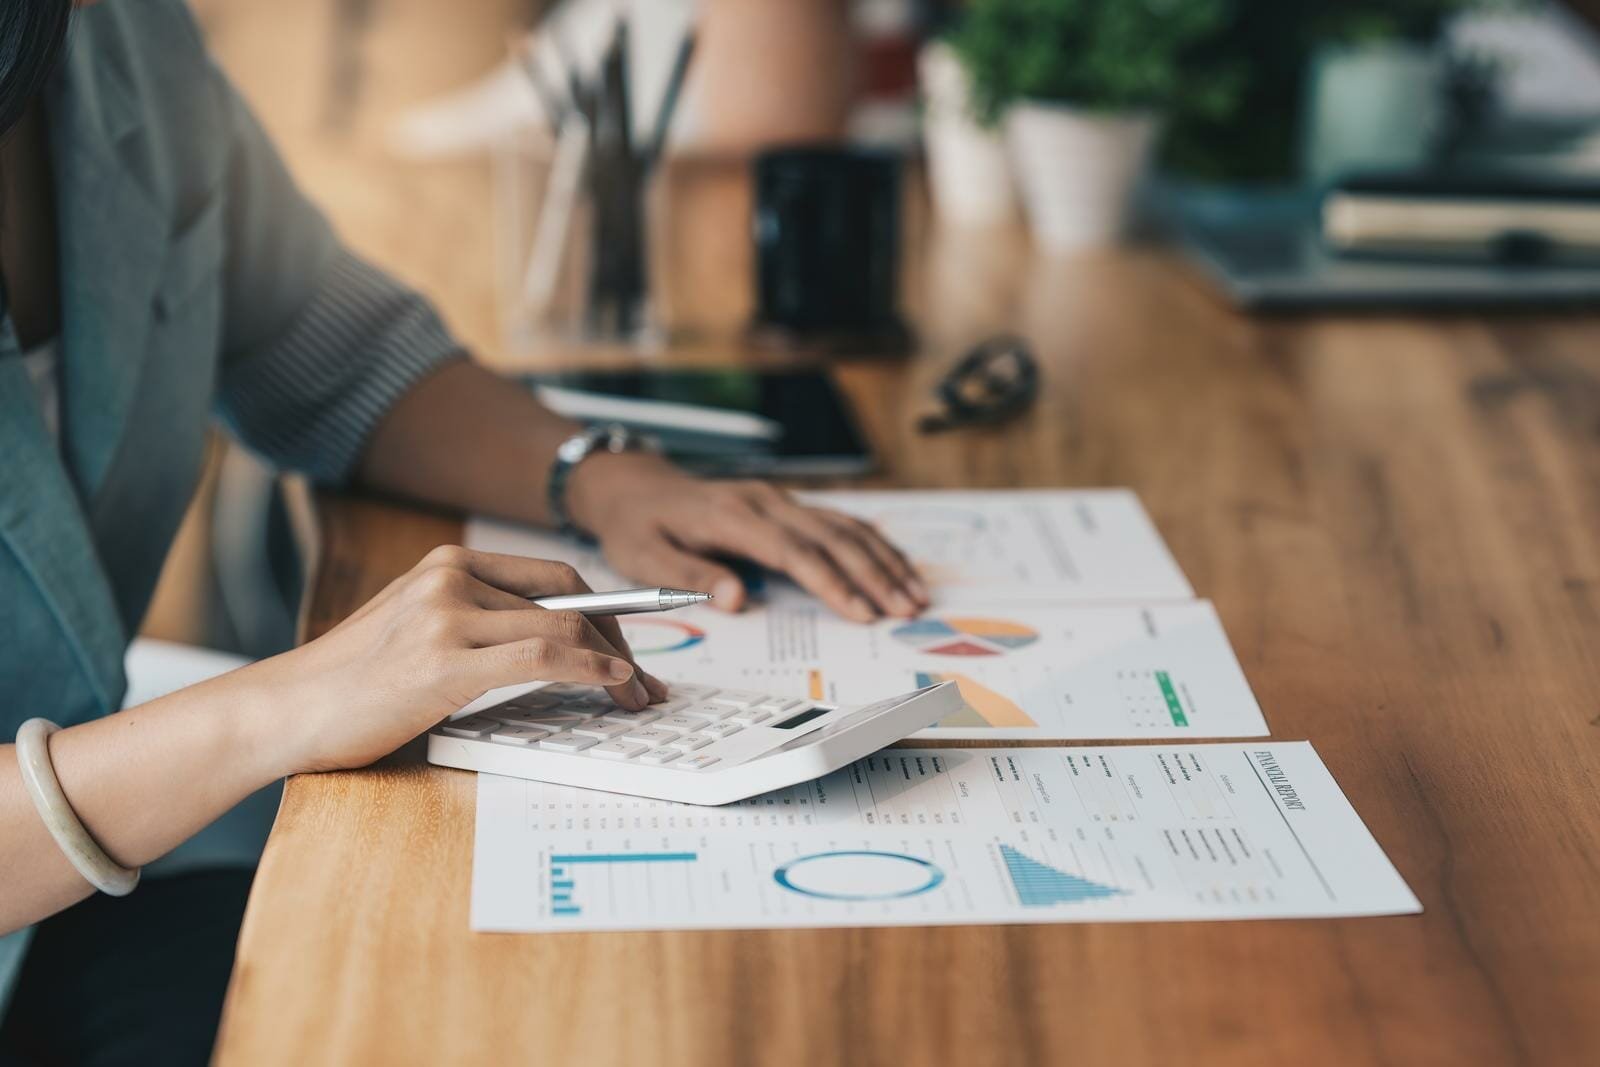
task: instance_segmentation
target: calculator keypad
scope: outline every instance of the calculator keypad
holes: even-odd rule
[[[696,771],[724,763],[717,743],[743,732],[749,726],[774,721],[804,707],[807,702],[746,690],[722,690],[702,684],[672,684],[669,699],[635,713],[620,709],[602,689],[568,683],[558,683],[514,697],[497,706],[438,726],[439,732],[452,737],[488,741],[512,747],[528,747],[594,758]]]

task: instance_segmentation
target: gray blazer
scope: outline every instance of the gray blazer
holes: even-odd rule
[[[211,61],[182,0],[119,0],[75,13],[67,57],[46,98],[57,198],[60,257],[62,421],[60,447],[46,434],[8,316],[0,325],[0,737],[9,740],[26,717],[45,716],[65,726],[115,711],[124,695],[123,659],[201,470],[204,433],[212,417],[269,461],[333,484],[348,476],[376,422],[406,389],[458,349],[427,302],[351,255],[297,190],[246,107]],[[191,864],[252,862],[263,831],[259,811],[249,826],[215,828],[173,858]],[[0,1011],[4,1007],[27,932],[0,940]]]

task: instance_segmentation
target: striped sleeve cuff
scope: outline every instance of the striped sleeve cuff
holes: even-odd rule
[[[335,485],[348,481],[372,431],[393,404],[416,382],[462,351],[426,300],[345,250],[338,252],[315,295],[281,334],[259,349],[227,367],[217,401],[222,420],[240,440],[278,466],[303,472],[319,484]]]

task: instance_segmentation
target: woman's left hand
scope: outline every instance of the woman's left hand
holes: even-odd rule
[[[742,557],[785,574],[847,618],[866,623],[885,615],[911,617],[929,605],[928,591],[905,556],[867,523],[834,510],[807,506],[769,484],[754,481],[722,482],[696,480],[654,456],[593,455],[576,469],[568,488],[568,509],[576,524],[596,534],[609,564],[632,579],[713,592],[717,608],[739,610],[748,593],[732,569],[717,558]]]

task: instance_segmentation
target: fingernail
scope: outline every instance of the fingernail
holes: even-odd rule
[[[665,700],[669,695],[669,688],[667,683],[651,674],[640,670],[640,674],[647,690],[651,693],[652,702]]]
[[[628,689],[629,699],[641,708],[650,703],[650,697],[645,687],[636,676]]]
[[[616,681],[621,682],[633,677],[635,672],[634,668],[623,660],[613,660],[608,670],[610,677]]]
[[[852,613],[859,621],[866,622],[875,621],[878,617],[878,613],[870,603],[859,597],[852,597],[848,602]]]
[[[897,614],[903,616],[910,616],[916,613],[916,606],[906,594],[896,592],[890,596],[890,607]]]
[[[925,604],[930,601],[930,593],[927,586],[920,577],[913,576],[909,579],[907,584],[912,595]]]
[[[729,577],[721,579],[714,584],[711,591],[714,598],[713,605],[722,609],[730,611],[735,610],[742,604],[744,592],[743,586],[737,579]]]

